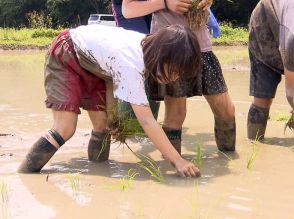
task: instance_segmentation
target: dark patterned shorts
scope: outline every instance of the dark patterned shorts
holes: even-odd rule
[[[268,99],[274,98],[276,93],[277,87],[281,80],[281,76],[283,73],[283,71],[276,68],[271,67],[265,64],[260,61],[249,51],[250,63],[251,63],[250,84],[250,95],[259,98],[270,98]]]
[[[220,64],[217,58],[213,52],[203,52],[202,57],[203,65],[202,72],[199,72],[196,77],[184,80],[179,80],[173,83],[165,85],[158,83],[150,77],[146,81],[145,85],[147,94],[151,100],[163,100],[165,96],[178,97],[188,97],[206,95],[213,95],[227,92],[227,87],[223,76]]]
[[[45,88],[47,96],[46,103],[47,108],[51,108],[58,111],[68,111],[78,113],[80,113],[80,107],[86,110],[95,111],[105,110],[105,105],[106,101],[105,96],[105,82],[85,69],[81,67],[78,61],[70,35],[68,29],[59,35],[52,43],[47,54],[45,62]]]

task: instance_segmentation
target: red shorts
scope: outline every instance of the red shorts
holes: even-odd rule
[[[51,108],[58,111],[68,111],[80,114],[80,107],[89,111],[104,111],[106,108],[106,101],[105,94],[106,90],[104,81],[81,67],[78,61],[68,29],[59,35],[52,43],[47,54],[45,62],[45,88],[47,96],[46,103],[47,108]]]

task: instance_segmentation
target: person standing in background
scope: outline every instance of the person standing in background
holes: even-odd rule
[[[214,116],[214,129],[216,145],[220,151],[235,151],[236,136],[235,109],[231,99],[225,82],[220,64],[217,58],[212,51],[212,43],[207,26],[203,25],[198,29],[193,29],[197,37],[201,48],[202,56],[202,68],[197,76],[188,80],[178,80],[173,83],[165,85],[160,85],[151,79],[147,80],[148,87],[147,92],[151,100],[164,100],[165,106],[165,116],[163,124],[163,129],[177,151],[181,154],[181,144],[182,126],[186,116],[186,101],[187,97],[199,96],[203,95],[209,104]],[[128,0],[123,0],[122,11],[124,17],[129,18],[139,17],[148,14],[153,13],[151,28],[151,33],[156,32],[170,25],[175,24],[189,26],[185,16],[192,4],[191,0],[154,0],[150,1]],[[203,0],[198,4],[198,9],[208,10],[212,4],[211,0]]]

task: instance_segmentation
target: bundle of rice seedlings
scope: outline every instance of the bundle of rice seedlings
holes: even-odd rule
[[[196,29],[196,30],[203,26],[207,25],[208,21],[210,15],[208,10],[204,10],[201,8],[199,9],[197,8],[201,0],[192,0],[192,5],[189,10],[186,14],[187,19],[189,24],[189,27],[192,29]]]
[[[126,139],[131,138],[137,136],[142,137],[146,137],[146,135],[143,129],[139,123],[138,120],[130,117],[130,112],[118,112],[117,107],[111,112],[112,114],[112,120],[109,125],[109,128],[118,130],[117,131],[116,136],[116,142],[119,142],[123,144],[126,144]]]
[[[124,145],[140,160],[139,167],[149,173],[152,178],[161,183],[164,183],[164,178],[160,169],[157,165],[155,161],[151,158],[142,154],[134,152],[130,147],[126,141],[128,138],[139,137],[147,137],[143,129],[139,123],[138,120],[130,117],[130,112],[128,111],[123,112],[119,111],[117,107],[119,103],[117,103],[114,108],[107,113],[111,114],[111,121],[108,125],[110,129],[114,130],[117,129],[116,133],[115,142],[119,142]],[[100,152],[98,158],[102,152],[105,148],[107,144],[107,141],[104,141]],[[136,176],[137,174],[132,175]]]

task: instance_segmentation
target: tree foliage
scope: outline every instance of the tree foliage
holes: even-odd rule
[[[256,5],[259,1],[260,0],[215,0],[213,4],[212,9],[218,20],[222,21],[226,21],[235,25],[242,26],[247,26],[252,11]]]
[[[111,3],[111,0],[0,0],[0,27],[14,27],[31,26],[31,23],[28,18],[28,14],[35,15],[41,15],[46,19],[50,19],[50,23],[55,27],[61,26],[64,27],[70,27],[86,23],[88,18],[91,13],[111,13],[110,7]],[[248,22],[251,12],[259,0],[215,0],[213,4],[212,9],[219,21],[227,21],[235,25],[239,25],[246,26]],[[46,20],[42,23],[49,23]]]
[[[46,17],[51,19],[53,27],[63,26],[64,27],[69,27],[81,24],[85,24],[88,18],[91,13],[110,13],[110,6],[111,0],[0,0],[0,26],[4,27],[16,27],[29,26],[29,20],[27,15],[33,13],[42,14]]]

